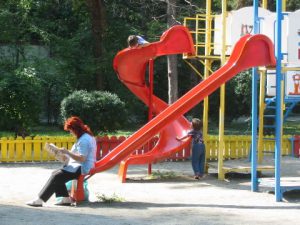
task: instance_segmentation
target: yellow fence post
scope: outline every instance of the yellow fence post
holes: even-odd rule
[[[35,138],[34,136],[33,143],[33,160],[36,161],[41,161],[42,159],[41,155],[42,149],[41,137],[37,136]]]
[[[24,161],[24,157],[23,138],[21,137],[17,137],[15,140],[15,159],[14,161],[20,162]]]
[[[15,144],[14,139],[13,137],[9,137],[8,140],[8,162],[14,162],[15,160]]]
[[[32,138],[30,137],[25,137],[24,148],[24,160],[27,161],[33,161],[33,157],[31,156],[33,156],[32,151],[33,147],[32,142]]]
[[[1,161],[3,162],[7,162],[8,158],[8,144],[7,139],[6,137],[2,137],[1,140]]]
[[[41,137],[41,157],[42,161],[49,161],[50,159],[50,155],[47,150],[45,150],[44,146],[48,139],[47,137]]]
[[[238,136],[232,136],[231,146],[231,150],[230,152],[231,158],[235,159],[238,158],[237,150],[238,146],[238,143],[237,143],[239,140]]]

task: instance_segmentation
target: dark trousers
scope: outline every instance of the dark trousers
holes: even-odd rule
[[[43,200],[44,202],[48,201],[51,196],[55,193],[57,198],[58,197],[68,197],[69,195],[68,191],[65,184],[67,182],[74,179],[77,179],[81,173],[81,167],[79,167],[77,171],[74,173],[69,172],[62,170],[64,169],[59,169],[52,172],[52,174],[43,188],[40,192],[39,194],[39,198]]]
[[[205,172],[205,146],[203,143],[199,143],[197,144],[193,144],[192,149],[192,165],[194,173],[196,176],[200,175],[202,176]]]

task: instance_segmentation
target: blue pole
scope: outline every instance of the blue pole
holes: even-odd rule
[[[251,190],[254,191],[258,191],[257,172],[257,123],[258,117],[257,112],[257,108],[258,90],[257,92],[258,83],[257,85],[258,79],[257,69],[256,67],[252,69],[252,132],[251,153],[252,156],[251,161]],[[258,7],[258,0],[254,0],[253,2],[254,16],[254,23],[253,21],[254,29],[254,34],[255,34],[259,33],[259,28]]]
[[[276,201],[278,202],[282,200],[282,196],[280,184],[280,167],[281,147],[281,143],[282,121],[282,111],[281,107],[282,103],[281,92],[281,80],[282,82],[281,65],[282,56],[281,49],[281,37],[282,29],[281,31],[282,17],[282,2],[281,0],[277,0],[276,3],[276,31],[277,41],[275,45],[276,63],[276,122],[275,139],[276,137],[275,144],[275,191]]]

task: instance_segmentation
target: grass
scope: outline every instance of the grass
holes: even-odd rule
[[[287,123],[286,121],[284,125],[283,132],[285,134],[296,135],[300,135],[300,121],[297,122],[293,121],[287,121]]]
[[[251,129],[250,124],[246,123],[239,123],[234,122],[230,123],[226,123],[224,126],[224,131],[225,135],[251,135]],[[212,135],[218,135],[219,133],[219,126],[218,124],[210,123],[208,125],[209,132],[208,133]]]
[[[118,197],[115,193],[111,196],[108,196],[103,194],[99,195],[98,193],[96,196],[97,198],[100,202],[109,203],[109,204],[117,202],[124,202],[125,200],[125,199],[119,196]]]
[[[162,172],[158,170],[157,171],[153,171],[151,175],[147,176],[147,180],[164,180],[173,179],[177,177],[177,175],[173,172],[172,171]]]
[[[62,127],[56,126],[52,126],[40,125],[32,128],[30,132],[30,136],[67,136],[71,135],[68,132],[64,131]],[[251,122],[232,122],[230,123],[226,123],[224,127],[225,131],[225,135],[251,135]],[[284,122],[283,127],[283,135],[300,135],[300,121],[295,120],[291,119],[288,121]],[[140,126],[136,126],[128,129],[120,130],[114,132],[104,133],[98,134],[101,136],[105,135],[112,136],[129,136],[137,130]],[[208,124],[209,128],[209,134],[214,135],[219,135],[219,126],[217,122],[211,122]],[[0,131],[0,137],[4,137],[15,136],[14,132],[4,131]]]
[[[251,135],[251,121],[242,123],[235,122],[227,123],[224,125],[224,129],[225,135]],[[285,121],[283,124],[283,134],[286,135],[300,135],[300,121],[294,121],[290,120],[292,121]],[[219,133],[219,125],[215,123],[209,123],[209,134],[216,135],[220,134]],[[275,133],[275,129],[270,128],[271,133]]]
[[[30,132],[29,136],[70,136],[69,132],[64,131],[62,127],[55,126],[51,126],[41,125],[39,126],[37,126],[31,129]],[[135,131],[131,130],[118,130],[118,131],[106,133],[102,133],[98,135],[101,136],[105,136],[103,135],[114,136],[128,136],[130,135]],[[14,137],[15,135],[15,133],[10,131],[0,131],[0,137]]]

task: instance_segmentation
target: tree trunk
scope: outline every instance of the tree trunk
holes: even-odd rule
[[[178,79],[177,60],[177,56],[175,55],[170,55],[167,57],[168,69],[168,103],[171,104],[174,102],[178,99]],[[177,23],[175,19],[176,13],[176,0],[170,0],[168,1],[167,2],[167,21],[168,27],[171,27]]]
[[[94,41],[93,48],[94,53],[95,61],[98,65],[101,63],[102,54],[103,50],[102,45],[103,36],[105,29],[106,23],[105,6],[103,2],[103,0],[86,0],[86,2],[90,12],[92,28],[92,32]],[[97,89],[99,90],[103,90],[104,88],[104,81],[102,72],[100,69],[101,67],[99,66],[95,73],[96,85]]]

